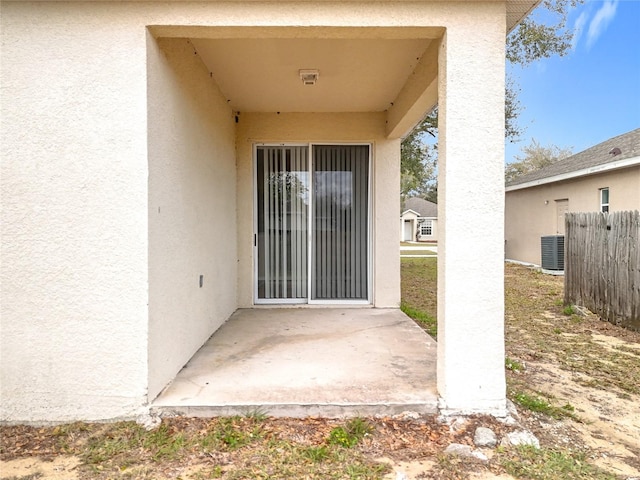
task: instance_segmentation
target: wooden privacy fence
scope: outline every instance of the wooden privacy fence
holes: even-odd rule
[[[632,330],[640,331],[640,212],[635,211],[608,213],[567,213],[565,219],[565,304],[581,305],[612,323],[623,326]]]

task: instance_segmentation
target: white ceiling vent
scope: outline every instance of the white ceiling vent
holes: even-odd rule
[[[299,71],[299,75],[304,85],[315,85],[318,79],[319,75],[319,71],[316,69],[303,69]]]

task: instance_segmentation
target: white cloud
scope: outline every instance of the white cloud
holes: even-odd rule
[[[547,62],[541,61],[537,62],[535,62],[535,64],[536,72],[539,74],[544,74],[547,70]]]
[[[594,16],[589,25],[589,28],[587,34],[587,47],[589,48],[596,42],[600,35],[604,32],[615,16],[617,7],[619,0],[605,0]]]
[[[583,11],[576,20],[574,24],[574,34],[571,47],[574,51],[579,41],[587,21],[588,16],[587,12]]]

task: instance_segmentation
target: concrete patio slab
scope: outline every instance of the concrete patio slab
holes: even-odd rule
[[[239,310],[210,338],[151,405],[154,413],[205,416],[245,414],[257,409],[271,416],[320,416],[333,417],[382,414],[389,415],[407,411],[434,414],[437,410],[436,374],[436,342],[398,309],[348,308],[257,308]]]

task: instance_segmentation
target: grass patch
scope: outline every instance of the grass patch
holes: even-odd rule
[[[258,407],[245,412],[244,416],[257,422],[261,422],[266,420],[268,417],[268,415],[266,411]]]
[[[437,319],[425,312],[413,307],[402,301],[400,307],[400,308],[404,313],[415,321],[430,335],[435,339],[437,336]]]
[[[523,372],[525,369],[524,364],[521,363],[516,360],[506,357],[505,360],[505,367],[509,370],[515,372]]]
[[[387,466],[379,464],[372,465],[368,463],[356,463],[348,464],[344,472],[350,480],[364,480],[368,479],[373,480],[379,478],[391,468]],[[334,477],[338,479],[343,477]]]
[[[231,418],[220,418],[218,428],[214,430],[213,435],[225,445],[228,449],[233,450],[245,446],[260,435],[260,428],[256,427],[248,430],[245,428],[241,428],[239,424],[240,417],[233,417]]]
[[[403,312],[413,319],[430,335],[435,338],[437,333],[437,258],[401,258],[401,287],[402,297],[401,308]]]
[[[88,465],[95,466],[107,464],[116,464],[120,466],[127,466],[136,463],[136,453],[142,446],[144,436],[146,432],[142,427],[132,422],[122,422],[112,425],[106,425],[104,429],[92,434],[88,439],[86,447],[81,451],[80,456],[82,462]]]
[[[160,461],[166,459],[175,459],[180,455],[186,446],[186,442],[183,432],[171,431],[166,423],[163,423],[155,430],[148,432],[144,432],[141,443],[142,447],[152,453],[152,457],[154,461]]]
[[[62,452],[77,456],[82,463],[77,467],[81,477],[99,480],[119,478],[124,479],[148,479],[165,478],[165,472],[189,472],[180,478],[229,480],[303,478],[311,480],[356,479],[382,480],[385,474],[391,470],[390,466],[367,455],[364,439],[374,433],[372,419],[354,418],[341,422],[325,419],[296,420],[269,419],[261,412],[243,416],[200,419],[182,417],[164,419],[157,429],[149,431],[133,422],[121,422],[109,424],[75,424],[39,429],[28,427],[6,427],[16,432],[24,431],[23,439],[45,441],[47,449],[30,447],[34,453],[54,456]],[[9,444],[0,444],[0,452],[7,456]],[[38,477],[29,475],[25,480]]]
[[[262,429],[258,420],[245,417],[213,418],[205,429],[195,432],[178,423],[164,422],[156,429],[149,431],[133,422],[122,422],[94,427],[85,442],[67,450],[70,453],[78,455],[82,462],[96,473],[101,472],[126,472],[130,475],[142,475],[135,469],[149,463],[161,463],[177,461],[194,452],[205,454],[213,452],[227,452],[234,451],[246,446],[262,437]]]
[[[314,463],[321,462],[328,458],[329,454],[329,450],[328,450],[327,446],[311,446],[301,450],[303,456],[306,457]]]
[[[346,422],[345,426],[339,426],[332,429],[329,435],[328,443],[332,445],[337,445],[348,448],[355,447],[363,438],[371,433],[373,429],[371,425],[365,420],[359,417],[357,417]]]
[[[537,395],[533,395],[525,392],[520,391],[518,392],[513,392],[510,396],[512,400],[515,403],[528,410],[534,412],[541,413],[556,419],[569,418],[577,419],[574,414],[575,408],[568,403],[561,407],[553,406],[548,400]]]
[[[401,252],[401,257],[411,255],[411,256],[418,255],[428,255],[435,256],[438,254],[437,253],[431,250],[404,250],[402,251]]]
[[[234,462],[234,468],[224,472],[222,478],[226,480],[255,479],[265,480],[269,479],[300,478],[318,480],[358,479],[379,480],[390,470],[389,466],[369,459],[355,448],[345,448],[340,445],[304,445],[288,440],[274,438],[261,444],[259,449],[252,450],[251,455],[247,455]]]
[[[570,480],[614,480],[618,477],[588,463],[584,455],[585,454],[552,449],[539,449],[529,446],[520,446],[510,450],[505,454],[505,458],[501,459],[501,464],[509,474],[519,479],[534,480],[555,480],[559,479]]]
[[[433,241],[428,241],[430,242],[400,242],[400,246],[403,247],[408,246],[412,247],[421,246],[438,246],[437,242]]]

